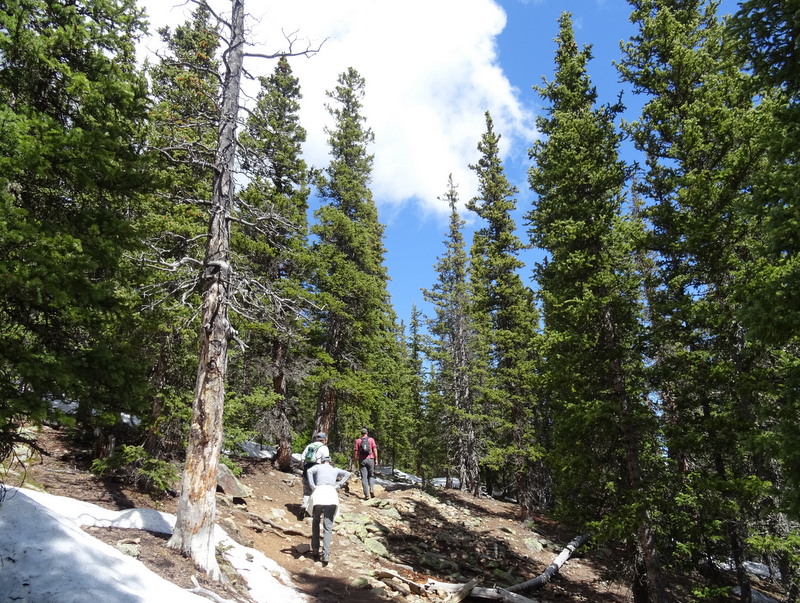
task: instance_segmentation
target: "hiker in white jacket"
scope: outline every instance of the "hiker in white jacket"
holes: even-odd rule
[[[326,456],[321,459],[319,464],[315,465],[308,470],[308,481],[312,491],[306,509],[312,516],[312,553],[315,559],[319,558],[320,532],[320,521],[322,518],[324,533],[321,560],[323,564],[329,563],[333,524],[339,509],[338,490],[345,484],[352,474],[345,470],[336,468],[330,464],[331,456]]]

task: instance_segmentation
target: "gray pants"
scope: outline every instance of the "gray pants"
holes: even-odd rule
[[[312,534],[311,547],[314,554],[319,553],[320,537],[320,520],[322,519],[324,533],[323,538],[322,554],[324,558],[330,555],[330,550],[336,505],[314,505],[312,512]]]
[[[367,458],[360,461],[360,475],[365,498],[372,494],[373,492],[375,480],[375,467],[373,458]]]

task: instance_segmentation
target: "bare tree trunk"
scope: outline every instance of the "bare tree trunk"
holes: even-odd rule
[[[331,434],[337,402],[337,392],[334,384],[328,380],[322,383],[318,395],[314,426],[314,432],[323,432],[327,434]],[[342,351],[342,331],[341,318],[337,316],[332,316],[329,330],[327,346],[330,357],[336,362],[341,361]]]
[[[473,410],[473,392],[469,367],[469,354],[467,321],[466,314],[462,313],[457,322],[453,336],[454,357],[453,376],[453,389],[454,405],[459,415],[455,423],[459,429],[457,450],[458,456],[457,462],[460,484],[459,490],[470,492],[473,496],[478,496],[480,492],[480,477],[479,462],[476,447],[475,425],[471,414]]]
[[[276,406],[274,413],[274,424],[277,435],[277,451],[274,465],[280,470],[288,473],[291,469],[291,430],[286,412],[287,400],[287,382],[285,370],[287,345],[281,339],[273,342],[272,363],[275,371],[273,379],[273,391],[279,395],[281,399]]]
[[[164,407],[163,397],[160,393],[156,393],[153,397],[153,401],[151,409],[151,425],[148,431],[143,447],[152,456],[157,457],[163,445],[162,438],[159,436],[157,427],[159,418],[161,417]],[[165,337],[161,347],[158,360],[154,370],[154,375],[153,380],[156,392],[161,392],[166,381],[167,359],[171,346],[172,332]]]
[[[330,434],[336,402],[336,391],[330,384],[326,383],[322,385],[318,397],[317,410],[314,428],[314,432],[322,432]]]
[[[226,72],[222,93],[222,109],[218,146],[215,161],[211,212],[204,265],[202,320],[200,331],[200,352],[186,459],[174,533],[167,545],[190,557],[213,579],[220,579],[220,570],[215,557],[214,532],[216,509],[216,474],[222,439],[222,417],[224,401],[228,343],[232,333],[228,318],[228,300],[231,269],[229,264],[230,248],[229,214],[233,201],[234,190],[233,171],[235,166],[236,128],[244,47],[244,0],[232,0],[231,41],[225,54]]]
[[[660,565],[659,557],[649,513],[645,512],[638,518],[637,535],[637,547],[641,560],[642,568],[637,561],[635,565],[636,580],[634,586],[634,600],[638,603],[660,603],[667,601],[667,597]],[[639,441],[642,435],[633,428],[634,404],[626,390],[624,370],[620,358],[612,359],[610,375],[611,386],[620,408],[620,427],[625,453],[625,483],[630,490],[637,490],[643,482],[639,453]],[[603,309],[602,320],[604,331],[602,340],[608,350],[612,351],[619,347],[616,324],[610,308],[607,306]],[[637,587],[639,574],[641,574],[641,588]]]

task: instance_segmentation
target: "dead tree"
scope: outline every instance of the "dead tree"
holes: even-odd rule
[[[236,154],[236,131],[244,51],[244,0],[232,0],[231,34],[230,43],[224,57],[225,67],[218,143],[215,159],[211,206],[203,275],[199,358],[186,460],[181,482],[181,490],[174,532],[167,545],[190,557],[213,579],[220,579],[220,570],[215,557],[214,532],[216,509],[216,472],[222,440],[222,422],[227,364],[228,343],[234,333],[228,319],[228,302],[231,272],[230,259],[230,228],[229,217],[234,197],[234,174]]]
[[[269,288],[249,282],[235,281],[231,260],[230,224],[235,220],[242,222],[245,218],[232,216],[235,204],[235,173],[237,157],[237,130],[244,57],[249,56],[273,59],[282,56],[309,55],[319,50],[308,48],[299,52],[288,51],[270,55],[245,53],[244,18],[244,0],[231,0],[230,37],[222,56],[225,69],[222,85],[217,144],[213,165],[212,195],[201,278],[202,299],[198,365],[192,408],[192,415],[174,532],[167,544],[193,559],[212,579],[220,579],[220,571],[215,557],[214,532],[216,513],[216,475],[223,434],[222,424],[228,356],[228,343],[237,336],[229,320],[229,309],[234,308],[244,315],[249,307],[263,308],[284,302]],[[280,216],[262,213],[248,225],[258,229],[268,229]],[[222,21],[205,0],[192,0]],[[184,258],[180,264],[193,264],[191,258]],[[246,208],[246,204],[240,199],[238,205]]]

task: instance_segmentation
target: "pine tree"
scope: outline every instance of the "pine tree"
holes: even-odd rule
[[[639,32],[625,47],[620,73],[640,93],[649,95],[640,119],[629,127],[635,144],[646,155],[646,171],[638,189],[647,201],[643,214],[651,226],[648,247],[654,252],[656,283],[650,300],[652,324],[651,355],[654,359],[651,383],[664,419],[665,449],[675,472],[672,485],[681,506],[664,510],[672,537],[681,544],[680,550],[667,553],[691,566],[717,554],[734,559],[743,600],[750,600],[750,584],[743,565],[746,558],[747,523],[759,507],[768,507],[766,486],[776,475],[755,444],[769,431],[771,403],[757,385],[766,354],[762,346],[746,344],[744,328],[737,317],[735,274],[750,261],[750,227],[738,209],[745,200],[750,172],[760,161],[754,144],[756,118],[743,65],[735,56],[736,44],[716,17],[714,2],[632,1]]]
[[[635,225],[622,216],[622,195],[628,172],[618,155],[620,136],[613,122],[622,106],[596,106],[597,94],[586,71],[592,55],[589,47],[577,48],[568,12],[559,19],[555,78],[537,89],[549,105],[537,124],[544,137],[531,148],[530,185],[538,199],[527,215],[532,243],[549,254],[547,260],[537,265],[536,276],[542,301],[545,335],[542,369],[553,428],[550,460],[555,479],[556,504],[564,517],[580,525],[595,526],[597,540],[611,539],[625,546],[625,556],[631,576],[635,602],[666,601],[650,507],[656,495],[654,484],[658,465],[656,421],[648,403],[642,378],[643,366],[639,281],[634,268]]]
[[[208,220],[206,206],[211,195],[212,169],[219,125],[219,33],[207,8],[199,4],[188,21],[174,28],[158,30],[166,49],[158,63],[149,66],[153,104],[150,114],[149,146],[157,151],[157,159],[153,167],[158,179],[158,193],[150,196],[136,224],[146,245],[139,259],[139,265],[147,268],[142,288],[143,323],[139,327],[139,342],[155,360],[150,371],[151,409],[143,427],[148,431],[144,447],[154,457],[177,458],[182,457],[191,405],[191,394],[196,374],[197,335],[196,308],[200,306],[199,272]]]
[[[468,261],[463,234],[464,222],[458,214],[458,193],[451,174],[448,181],[448,188],[444,198],[450,209],[449,230],[445,242],[446,250],[435,266],[439,281],[429,290],[423,290],[424,298],[434,306],[435,316],[428,321],[432,340],[431,359],[435,367],[432,387],[434,392],[429,415],[435,418],[439,431],[438,441],[447,453],[449,462],[455,466],[461,489],[473,493],[479,492],[481,487],[479,467],[478,432],[478,419],[475,407],[475,393],[473,389],[473,359],[475,332],[469,309]]]
[[[761,235],[753,249],[753,257],[736,278],[741,283],[742,317],[751,337],[779,349],[768,382],[778,398],[776,415],[780,424],[771,448],[783,462],[787,482],[783,494],[795,520],[800,519],[800,432],[797,418],[800,413],[796,393],[800,384],[800,356],[797,351],[800,322],[796,293],[800,288],[800,242],[798,222],[800,187],[800,162],[797,157],[800,146],[800,79],[798,75],[798,33],[800,29],[800,16],[795,3],[760,0],[748,0],[742,3],[733,23],[735,33],[745,41],[743,53],[754,73],[753,90],[766,117],[756,142],[765,155],[764,167],[754,174],[751,198],[742,209],[759,227]]]
[[[299,122],[300,87],[287,58],[281,57],[271,76],[260,78],[261,90],[241,136],[242,171],[250,179],[239,199],[241,219],[234,224],[232,247],[239,261],[237,271],[248,278],[248,287],[240,287],[236,294],[241,297],[255,296],[260,303],[249,303],[243,298],[236,306],[252,308],[246,313],[242,328],[246,333],[247,349],[231,361],[231,396],[225,410],[239,415],[236,432],[240,440],[247,435],[241,429],[278,442],[276,465],[287,472],[291,468],[292,430],[302,429],[303,425],[293,425],[295,389],[306,372],[305,328],[300,313],[308,307],[305,285],[308,279],[307,211],[308,207],[308,170],[300,149],[307,135]],[[226,416],[226,433],[234,431],[233,417]]]
[[[430,342],[428,336],[422,332],[424,316],[414,303],[412,304],[409,331],[407,341],[412,383],[411,388],[412,395],[411,412],[412,429],[410,459],[408,463],[414,472],[418,476],[425,482],[431,467],[435,465],[437,459],[431,458],[430,451],[437,449],[432,443],[437,441],[437,436],[439,432],[439,423],[432,415],[432,410],[426,387],[427,376],[425,372],[426,368],[426,359],[430,354]]]
[[[479,186],[478,196],[468,202],[467,207],[486,223],[474,233],[470,257],[472,302],[470,310],[477,329],[476,345],[484,351],[477,356],[487,361],[480,369],[480,405],[488,423],[483,444],[482,464],[495,472],[508,471],[513,480],[522,515],[527,518],[539,504],[534,498],[539,489],[532,481],[535,466],[541,457],[541,440],[535,432],[536,405],[534,388],[537,317],[531,292],[523,283],[519,272],[524,265],[518,256],[523,247],[515,233],[516,225],[511,214],[516,208],[517,189],[510,185],[504,173],[499,153],[500,135],[495,133],[491,116],[486,112],[486,131],[478,145],[481,156],[479,163],[470,167],[478,174]]]
[[[82,0],[68,3],[11,0],[0,5],[0,187],[0,296],[3,301],[0,311],[0,459],[10,450],[9,444],[19,437],[15,429],[18,421],[42,421],[49,411],[48,398],[61,395],[80,402],[80,418],[87,430],[116,420],[120,411],[139,412],[136,403],[141,401],[141,357],[131,341],[117,336],[126,330],[133,313],[125,257],[138,247],[128,216],[137,210],[139,195],[149,187],[142,151],[143,128],[146,115],[146,81],[136,64],[134,42],[142,34],[143,20],[133,1]]]
[[[336,124],[328,131],[331,160],[320,179],[320,192],[324,203],[315,213],[317,223],[311,228],[318,241],[313,245],[314,269],[314,286],[318,293],[316,303],[321,310],[317,318],[315,338],[322,352],[323,362],[315,377],[319,385],[314,430],[329,433],[335,428],[332,440],[334,445],[341,443],[346,434],[357,434],[360,427],[368,423],[379,435],[386,423],[387,388],[402,366],[402,353],[398,346],[394,316],[387,289],[388,277],[384,262],[383,228],[369,187],[373,157],[367,150],[374,137],[361,111],[365,82],[355,69],[350,68],[339,76],[337,88],[327,94],[333,102],[327,107]]]

